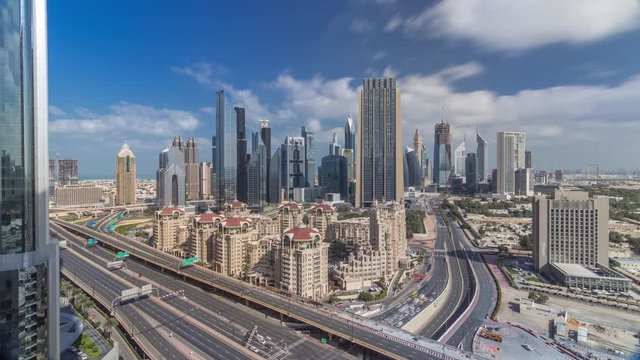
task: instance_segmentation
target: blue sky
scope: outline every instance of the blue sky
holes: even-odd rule
[[[318,159],[326,154],[333,130],[341,136],[347,114],[357,115],[357,92],[365,76],[395,75],[400,85],[405,146],[418,127],[431,154],[433,126],[443,115],[452,125],[455,145],[467,134],[467,151],[474,151],[475,126],[490,142],[490,165],[495,164],[495,132],[502,130],[525,131],[535,167],[575,169],[597,162],[602,169],[638,169],[640,164],[629,155],[640,152],[640,4],[638,0],[601,1],[503,0],[414,1],[410,0],[278,1],[88,1],[49,1],[49,82],[51,155],[79,159],[81,177],[114,177],[116,152],[126,140],[138,157],[138,174],[152,178],[157,165],[157,154],[177,134],[198,137],[202,161],[210,159],[210,138],[214,130],[214,92],[224,88],[236,104],[246,106],[249,129],[257,129],[259,119],[271,120],[276,145],[287,135],[298,135],[303,124],[316,131]]]

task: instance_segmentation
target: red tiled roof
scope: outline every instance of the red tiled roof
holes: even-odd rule
[[[299,210],[301,209],[299,204],[295,202],[288,202],[283,204],[278,207],[280,209],[284,208],[288,208],[291,210]]]
[[[317,229],[307,226],[303,227],[294,227],[287,229],[284,233],[284,235],[291,235],[291,239],[294,241],[307,241],[312,239],[316,235],[320,235]]]
[[[332,212],[335,210],[334,207],[329,204],[323,203],[319,204],[317,204],[313,206],[310,210],[314,210],[321,209],[325,212]]]
[[[174,212],[177,211],[181,213],[184,213],[184,210],[179,208],[173,207],[165,207],[160,211],[160,215],[173,215]]]
[[[237,217],[229,217],[224,220],[223,225],[228,228],[231,227],[239,227],[243,224],[241,223],[246,223],[250,225],[252,222],[251,220],[247,218]]]
[[[244,204],[241,202],[237,200],[234,200],[228,203],[225,203],[225,209],[227,206],[231,206],[233,208],[242,208]]]
[[[206,213],[202,213],[199,217],[198,222],[212,222],[217,218],[222,218],[219,214],[211,212],[204,212]]]

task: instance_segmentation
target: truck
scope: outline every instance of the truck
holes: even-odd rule
[[[479,334],[481,337],[498,342],[502,342],[503,339],[501,335],[487,330],[481,330]]]
[[[122,260],[118,260],[116,261],[108,262],[107,265],[108,270],[112,270],[121,269],[124,265],[124,261]]]

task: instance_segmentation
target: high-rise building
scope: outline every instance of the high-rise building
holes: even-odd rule
[[[532,173],[530,168],[521,168],[515,171],[515,190],[514,194],[520,196],[531,196],[534,194],[533,189],[533,180]]]
[[[212,151],[211,172],[212,172],[211,179],[211,188],[210,193],[212,198],[216,198],[218,189],[216,168],[217,154],[217,137],[213,135],[212,140]]]
[[[185,205],[185,179],[184,156],[177,145],[163,149],[159,156],[159,168],[156,174],[156,192],[157,190],[156,206],[159,208],[170,206],[178,206]]]
[[[590,268],[595,268],[599,265],[608,266],[609,199],[605,197],[599,197],[589,198],[588,192],[576,191],[556,190],[553,199],[548,199],[544,196],[536,196],[533,205],[533,257],[535,270],[545,272],[552,263],[578,264]]]
[[[485,182],[489,176],[488,153],[488,144],[484,138],[476,131],[477,149],[477,158],[478,180],[481,182]]]
[[[216,159],[214,163],[214,168],[216,187],[214,194],[219,205],[236,199],[238,182],[237,180],[238,172],[238,117],[236,111],[229,100],[225,95],[224,91],[220,90],[216,94]]]
[[[78,183],[78,160],[60,159],[58,162],[58,186],[75,185]]]
[[[118,152],[116,158],[116,194],[115,205],[130,205],[136,203],[136,190],[137,186],[136,181],[136,157],[127,144],[125,143]]]
[[[184,146],[183,151],[185,163],[185,195],[187,200],[198,200],[200,197],[200,173],[199,150],[198,146],[194,137],[190,137]]]
[[[279,203],[286,200],[281,198],[282,190],[282,176],[281,174],[283,166],[282,165],[281,147],[277,147],[270,160],[269,166],[269,170],[268,179],[269,180],[268,189],[269,198],[271,203]]]
[[[270,175],[272,151],[271,144],[271,129],[269,126],[269,120],[260,120],[260,137],[265,147],[266,157],[266,170],[267,174],[266,181],[266,190],[267,188],[266,197],[266,201],[271,203],[271,184],[270,186],[271,177]],[[280,190],[276,189],[278,191]]]
[[[49,178],[49,193],[50,197],[54,192],[54,189],[56,184],[55,173],[55,160],[51,159],[50,158],[48,162]]]
[[[454,154],[454,175],[464,177],[465,173],[466,149],[466,137],[461,144],[455,149]]]
[[[525,167],[525,159],[524,155],[525,147],[525,134],[521,132],[516,132],[502,131],[497,133],[497,177],[496,181],[497,187],[497,193],[502,194],[511,193],[512,195],[515,191],[515,170]]]
[[[451,140],[450,125],[443,121],[435,125],[434,140],[434,152],[433,175],[433,180],[435,184],[442,187],[449,186],[452,167],[451,160]]]
[[[199,199],[203,200],[207,200],[211,199],[211,192],[212,186],[211,182],[212,172],[212,167],[210,162],[201,162],[199,169]]]
[[[355,181],[355,168],[354,149],[353,149],[344,148],[340,150],[340,155],[343,156],[347,159],[348,167],[348,181],[351,182]]]
[[[329,155],[322,158],[320,172],[320,186],[324,187],[324,191],[327,193],[340,193],[341,198],[346,199],[348,195],[348,161],[344,156],[336,155]]]
[[[426,149],[424,145],[422,137],[420,134],[418,129],[416,129],[414,135],[413,142],[414,150],[419,162],[420,166],[420,170],[421,186],[422,182],[422,179],[427,176],[427,169],[426,162],[427,164]]]
[[[281,188],[285,189],[285,195],[288,199],[292,199],[294,188],[301,188],[306,187],[305,158],[306,158],[305,151],[305,137],[297,137],[287,136],[280,148],[281,149],[280,156],[281,177],[280,184]]]
[[[0,1],[0,65],[0,173],[0,359],[58,359],[60,352],[59,325],[59,252],[56,238],[49,237],[48,214],[48,113],[46,1],[18,0]]]
[[[250,208],[260,211],[265,207],[267,196],[267,182],[268,176],[267,165],[266,148],[260,139],[256,148],[252,154],[247,166],[248,185],[247,196],[248,199],[247,204]]]
[[[247,141],[245,119],[245,109],[241,107],[235,107],[237,122],[237,178],[236,199],[245,203],[247,202],[247,164],[248,160],[247,151]]]
[[[354,121],[351,114],[349,114],[345,125],[345,144],[344,148],[346,149],[350,149],[355,150],[355,138],[356,134],[355,131],[355,126]]]
[[[406,147],[405,156],[406,170],[405,182],[405,186],[416,187],[420,187],[422,182],[421,171],[421,165],[417,153],[414,149],[410,147]]]
[[[525,168],[530,169],[532,168],[532,155],[531,151],[526,150],[525,153]]]
[[[404,189],[403,169],[402,122],[400,106],[400,91],[396,84],[396,78],[366,78],[363,82],[363,88],[360,92],[360,105],[358,129],[358,139],[356,187],[356,207],[369,206],[376,200],[381,201],[398,201],[402,198]]]
[[[337,133],[334,132],[333,134],[332,141],[329,146],[329,155],[340,155],[342,147],[341,146],[338,142],[337,137]]]
[[[315,141],[313,132],[309,131],[303,126],[301,129],[301,135],[304,140],[304,149],[305,153],[304,164],[304,172],[306,180],[306,186],[311,187],[315,186],[316,171],[315,160]]]
[[[326,295],[328,291],[328,252],[329,244],[323,241],[319,230],[303,225],[298,225],[283,232],[282,239],[282,246],[280,260],[279,278],[277,282],[285,290],[296,295],[318,299]]]
[[[478,162],[477,157],[475,153],[466,153],[465,165],[466,187],[469,192],[474,193],[476,192],[478,179],[477,168]]]

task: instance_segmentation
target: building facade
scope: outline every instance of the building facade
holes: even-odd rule
[[[136,157],[127,144],[125,143],[116,155],[116,194],[115,205],[131,205],[136,203],[136,192],[137,188],[136,177]]]
[[[103,194],[103,190],[101,187],[88,185],[68,185],[70,186],[55,187],[55,200],[56,206],[61,207],[88,206],[100,206],[104,204]]]
[[[186,201],[185,194],[185,177],[184,156],[178,146],[172,146],[163,150],[159,156],[159,168],[156,174],[156,189],[157,193],[156,206],[159,208],[170,206],[180,206],[185,205]]]
[[[316,299],[322,298],[329,292],[328,279],[328,252],[329,244],[323,241],[320,234],[316,229],[302,225],[287,229],[282,236],[282,249],[281,249],[279,278],[277,281],[282,289],[296,295]]]
[[[187,244],[188,236],[190,235],[188,229],[189,217],[183,209],[174,207],[166,207],[155,212],[154,216],[153,239],[155,247],[158,249],[171,254],[184,256],[183,253],[186,249],[180,247]]]
[[[191,201],[200,199],[200,174],[199,149],[197,143],[194,137],[190,137],[185,144],[181,147],[184,155],[185,173],[185,199]]]
[[[261,139],[258,139],[258,143],[247,165],[247,175],[248,179],[247,184],[247,203],[249,207],[260,212],[266,206],[267,198],[268,170],[266,148]]]
[[[281,188],[285,189],[285,195],[288,199],[292,199],[294,188],[305,188],[307,183],[306,172],[306,146],[304,137],[297,137],[287,136],[280,148],[280,167],[281,175],[280,184]]]
[[[57,359],[60,353],[59,324],[59,252],[57,239],[49,237],[48,214],[48,102],[46,1],[16,0],[0,1],[0,64],[0,125],[0,239],[0,358],[13,359]]]
[[[245,109],[241,107],[235,107],[234,109],[236,113],[237,125],[237,181],[236,196],[235,198],[243,202],[247,202],[247,189],[248,185],[247,170],[248,155],[247,148],[247,137],[245,113]]]
[[[521,132],[516,132],[502,131],[497,133],[497,177],[496,181],[497,187],[497,193],[504,194],[511,194],[515,193],[515,173],[517,169],[525,167],[525,134]]]
[[[58,186],[75,185],[78,183],[78,160],[65,159],[61,159],[57,161],[58,163]]]
[[[440,187],[446,187],[450,185],[450,178],[452,169],[451,156],[451,140],[450,125],[443,121],[435,125],[434,140],[434,152],[433,175],[433,182]]]
[[[210,162],[201,162],[199,168],[199,199],[204,200],[209,200],[213,197],[211,195],[212,183],[212,166]]]
[[[530,168],[521,168],[515,171],[515,190],[514,194],[518,196],[533,196],[534,193],[533,188],[533,175]]]
[[[488,143],[480,134],[476,132],[477,148],[476,157],[477,155],[478,182],[486,182],[490,175],[489,171],[488,158]]]
[[[342,198],[348,198],[348,161],[346,157],[338,155],[329,155],[322,158],[319,177],[320,181],[320,186],[324,188],[324,192],[335,193],[340,193]]]
[[[315,186],[316,173],[315,158],[315,140],[313,132],[309,131],[306,127],[301,127],[301,136],[304,140],[304,172],[306,180],[306,184],[302,187],[311,187]]]
[[[267,173],[266,182],[266,200],[268,203],[271,202],[271,195],[270,191],[271,187],[270,183],[271,181],[270,177],[271,171],[271,160],[272,156],[271,139],[271,129],[269,124],[269,120],[260,120],[260,138],[265,147],[266,159],[266,175]]]
[[[407,147],[405,152],[405,156],[406,170],[404,178],[405,178],[405,186],[410,187],[415,187],[419,189],[422,184],[422,170],[419,157],[416,151],[412,147]]]
[[[396,78],[365,78],[363,84],[363,88],[360,93],[360,107],[358,129],[358,137],[356,195],[356,207],[369,206],[375,201],[397,201],[403,196],[404,188],[403,170],[402,121],[400,102],[400,91],[396,84]]]
[[[465,161],[465,166],[466,186],[467,190],[472,193],[475,193],[477,189],[477,185],[479,177],[477,171],[478,160],[475,153],[467,153]]]
[[[454,173],[456,176],[465,177],[465,172],[466,150],[466,139],[454,150]]]
[[[214,167],[216,191],[214,192],[214,196],[218,203],[222,203],[236,199],[237,195],[238,179],[238,125],[237,112],[222,90],[216,93],[216,146]]]

